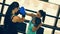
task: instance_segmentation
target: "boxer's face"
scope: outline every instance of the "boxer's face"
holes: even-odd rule
[[[37,12],[37,17],[40,18],[41,16],[42,15],[38,12],[40,11]]]
[[[19,8],[15,8],[14,10],[16,14]]]
[[[17,13],[19,8],[14,8],[13,11],[14,14]]]

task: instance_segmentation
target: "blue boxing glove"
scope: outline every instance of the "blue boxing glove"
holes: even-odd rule
[[[22,7],[20,8],[19,9],[19,13],[23,16],[21,17],[25,17],[26,14],[25,9],[26,8]]]

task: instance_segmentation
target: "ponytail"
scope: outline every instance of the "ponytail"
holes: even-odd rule
[[[46,14],[47,13],[42,10],[39,10],[39,14],[40,12],[42,19],[43,24],[44,23]]]
[[[46,15],[45,11],[44,14],[42,18],[42,22],[44,23]]]

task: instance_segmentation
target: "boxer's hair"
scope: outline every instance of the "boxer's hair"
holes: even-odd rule
[[[42,10],[39,10],[39,14],[40,13],[42,18],[42,22],[44,22],[46,14],[47,13]]]
[[[6,15],[11,15],[12,11],[14,8],[18,8],[19,7],[19,3],[17,2],[13,2],[8,8],[8,9],[6,13]]]

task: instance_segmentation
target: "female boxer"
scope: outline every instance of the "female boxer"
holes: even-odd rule
[[[42,21],[43,23],[45,18],[46,13],[42,10],[39,10],[36,15],[34,14],[25,13],[28,14],[26,15],[32,16],[32,20],[29,22],[29,26],[28,29],[27,34],[36,34],[36,32],[42,25],[41,20],[41,16],[43,18]],[[40,34],[40,33],[39,32],[39,34]]]
[[[19,4],[17,2],[13,2],[8,8],[8,9],[5,16],[4,25],[4,34],[17,34],[17,31],[16,22],[20,22],[18,21],[14,21],[15,19],[13,20],[14,15],[17,20],[19,17],[17,16],[15,16],[15,12],[16,14],[19,8]]]

